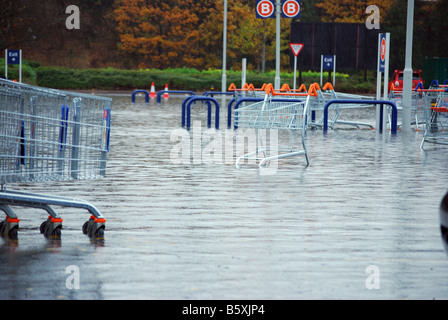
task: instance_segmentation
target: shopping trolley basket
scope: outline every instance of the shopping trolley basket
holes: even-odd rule
[[[424,107],[425,123],[425,130],[424,135],[421,142],[421,148],[423,148],[425,142],[439,144],[448,145],[448,88],[443,91],[438,93],[437,98],[433,104],[432,100],[428,101]]]
[[[83,226],[84,233],[90,236],[100,238],[104,235],[105,219],[97,209],[86,201],[74,199],[7,191],[5,185],[12,183],[59,181],[78,179],[92,179],[104,177],[106,170],[106,164],[109,148],[111,105],[111,99],[95,96],[61,91],[37,87],[0,79],[0,210],[5,212],[6,218],[0,225],[0,235],[16,239],[19,219],[10,207],[17,206],[41,208],[49,213],[48,219],[42,223],[40,230],[46,237],[59,238],[61,233],[62,219],[49,205],[83,208],[91,212],[91,217]]]
[[[310,96],[306,95],[299,99],[297,95],[292,94],[288,97],[274,98],[271,94],[267,93],[264,100],[235,110],[235,124],[240,128],[250,128],[255,130],[259,136],[255,150],[237,158],[235,167],[240,168],[240,162],[245,159],[259,161],[260,168],[270,161],[293,156],[304,155],[308,166],[309,162],[305,141],[305,136],[309,115],[309,108]],[[269,146],[264,147],[260,129],[282,129],[297,132],[301,132],[302,149],[294,149],[294,146],[283,148],[279,148],[271,141]],[[259,140],[261,146],[257,145]]]

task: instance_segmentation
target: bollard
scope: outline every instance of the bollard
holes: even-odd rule
[[[131,97],[132,103],[135,103],[135,97],[137,93],[143,93],[145,96],[145,103],[149,103],[149,98],[150,94],[147,92],[149,91],[143,90],[138,89],[133,91]]]

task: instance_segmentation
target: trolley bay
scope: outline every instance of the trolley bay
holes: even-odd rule
[[[184,98],[173,95],[159,105],[155,101],[131,103],[130,95],[109,95],[112,99],[110,142],[106,175],[98,179],[15,183],[7,184],[8,190],[83,199],[93,204],[107,219],[103,240],[97,241],[82,234],[81,229],[87,215],[75,207],[54,207],[64,219],[60,240],[45,238],[37,231],[47,215],[43,209],[21,207],[14,210],[21,219],[17,240],[0,239],[0,299],[7,299],[264,299],[448,299],[448,259],[441,240],[439,216],[440,201],[448,190],[447,146],[428,143],[420,147],[424,131],[392,134],[386,130],[381,134],[367,126],[336,126],[324,134],[320,128],[308,128],[305,134],[309,166],[303,156],[280,159],[273,174],[261,174],[259,165],[242,165],[238,170],[234,163],[241,154],[225,146],[245,130],[240,128],[227,134],[225,130],[226,108],[220,108],[222,122],[219,130],[207,129],[207,105],[198,105],[191,109],[193,127],[189,132],[181,127],[181,105]],[[375,124],[375,107],[340,110],[344,120]],[[202,161],[215,140],[219,136],[232,139],[218,139],[223,151],[217,161]],[[179,157],[180,132],[190,139],[189,161],[176,161]],[[301,136],[278,130],[278,145],[288,145],[291,139],[301,140]]]

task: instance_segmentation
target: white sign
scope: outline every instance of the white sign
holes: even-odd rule
[[[294,55],[297,57],[302,49],[304,45],[303,44],[295,43],[290,43],[290,47]]]
[[[295,91],[296,87],[296,79],[297,61],[297,57],[302,49],[303,49],[304,45],[299,43],[290,43],[290,47],[295,57],[294,58],[294,81],[293,88]]]

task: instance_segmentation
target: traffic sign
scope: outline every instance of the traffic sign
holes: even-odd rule
[[[274,18],[275,16],[275,4],[274,0],[257,0],[256,7],[256,17],[259,18]]]
[[[386,51],[387,47],[386,42],[386,35],[387,34],[383,33],[381,34],[380,35],[380,55],[379,68],[379,72],[383,72],[385,71],[386,57]]]
[[[12,50],[8,49],[7,52],[7,63],[10,64],[20,64],[20,50]]]
[[[296,77],[297,61],[297,57],[302,49],[304,45],[300,43],[290,43],[290,47],[295,57],[294,58],[294,83],[293,88],[295,91],[296,87]]]
[[[332,71],[333,71],[333,86],[335,85],[336,65],[336,55],[321,55],[321,68],[320,83],[322,86],[323,74],[323,70],[331,70],[328,74],[330,82],[331,72]]]
[[[296,57],[298,56],[301,50],[302,50],[304,45],[299,43],[290,43],[290,47],[293,53]]]
[[[282,10],[282,17],[287,18],[300,18],[300,12],[301,10],[300,1],[294,0],[282,0],[282,6],[281,4]]]
[[[22,64],[21,60],[22,56],[22,50],[13,50],[5,49],[5,79],[8,79],[8,65],[10,64],[15,65],[19,65],[19,82],[22,82]]]
[[[333,70],[334,66],[334,56],[332,55],[323,55],[323,70]]]

